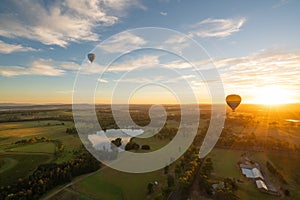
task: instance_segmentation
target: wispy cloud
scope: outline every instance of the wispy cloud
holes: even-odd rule
[[[112,53],[124,52],[137,49],[137,48],[142,46],[142,45],[146,44],[146,41],[142,38],[136,35],[129,32],[124,32],[126,33],[119,34],[114,36],[107,41],[101,44],[101,49],[102,49],[107,52]]]
[[[31,51],[35,51],[37,50],[30,47],[26,47],[19,44],[12,44],[6,43],[0,40],[0,53],[7,54],[9,54],[15,52],[24,52]]]
[[[66,73],[66,70],[70,70],[73,71],[79,69],[79,65],[73,62],[61,62],[50,60],[40,59],[35,61],[34,61],[28,66],[0,66],[0,73],[2,76],[13,77],[11,76],[32,75],[53,76],[60,76]]]
[[[218,60],[215,63],[218,67],[222,78],[227,88],[245,88],[253,86],[258,87],[262,87],[268,85],[282,85],[300,93],[300,53],[294,53],[278,52],[272,50],[268,51],[262,51],[255,54],[244,57],[230,58]]]
[[[107,83],[108,81],[106,79],[100,78],[99,77],[98,82],[103,83]]]
[[[273,9],[281,7],[287,4],[288,4],[289,0],[279,0],[277,3],[272,6]]]
[[[104,71],[109,72],[115,72],[128,71],[138,69],[145,69],[145,68],[154,66],[159,64],[159,56],[153,55],[146,55],[131,59],[127,59],[124,61],[113,64],[109,66],[104,66],[94,62],[92,67],[89,66],[91,65],[83,65],[82,71],[89,74],[103,73]]]
[[[138,1],[129,1],[95,0],[81,0],[75,1],[69,0],[59,1],[55,1],[45,4],[38,1],[32,1],[26,0],[24,1],[16,1],[12,2],[13,8],[17,14],[1,15],[0,22],[0,36],[11,38],[22,37],[38,41],[47,45],[56,45],[64,47],[68,45],[70,42],[89,41],[95,41],[99,39],[99,35],[93,30],[98,26],[110,26],[118,22],[120,17],[117,13],[123,13],[129,8],[133,6],[139,6]]]
[[[123,1],[117,0],[102,0],[103,4],[102,5],[107,9],[105,10],[114,11],[113,14],[115,14],[117,16],[121,16],[126,15],[127,10],[132,7],[136,7],[143,10],[147,10],[147,6],[146,8],[139,0],[121,0]]]
[[[64,74],[65,71],[60,69],[53,68],[52,66],[45,65],[41,65],[36,63],[32,63],[34,64],[30,67],[29,68],[17,66],[4,66],[6,67],[1,66],[0,69],[0,74],[4,76],[10,77],[14,76],[27,75],[35,75],[54,76],[59,76],[63,74]]]
[[[155,83],[164,81],[165,79],[165,77],[161,76],[154,76],[150,77],[141,77],[129,78],[125,78],[117,81],[120,82],[135,83],[140,83],[155,82]]]
[[[186,80],[195,78],[195,75],[183,75],[175,77],[158,76],[156,76],[152,75],[154,76],[142,77],[126,78],[118,80],[118,82],[138,83],[145,83],[149,82],[154,83],[177,83],[183,81],[181,80]]]
[[[175,35],[171,35],[164,43],[164,45],[168,45],[177,52],[180,53],[186,48],[192,45],[191,41],[188,37],[194,38],[198,37],[205,38],[224,38],[229,36],[236,32],[240,31],[246,20],[245,18],[238,18],[218,19],[208,18],[198,23],[188,26],[188,27],[187,31],[186,29],[187,35],[181,35],[177,34]]]
[[[191,36],[196,36],[204,38],[213,37],[225,37],[229,36],[234,33],[240,31],[241,28],[246,21],[246,19],[244,18],[236,18],[222,19],[218,19],[208,18],[192,26],[191,25],[191,30],[189,34]]]

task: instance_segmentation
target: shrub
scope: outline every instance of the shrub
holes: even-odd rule
[[[150,146],[148,145],[142,145],[141,149],[146,150],[150,150]]]

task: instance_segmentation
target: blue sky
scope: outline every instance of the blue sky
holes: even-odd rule
[[[238,93],[242,95],[247,103],[263,103],[267,100],[274,103],[295,102],[300,102],[300,30],[299,26],[300,12],[300,2],[295,0],[239,1],[181,1],[177,0],[171,1],[164,0],[158,1],[118,0],[42,1],[15,1],[3,0],[0,5],[0,102],[39,103],[71,103],[74,82],[76,74],[82,63],[87,63],[86,54],[94,50],[97,45],[116,34],[129,29],[144,27],[159,27],[172,29],[187,35],[203,46],[213,61],[223,81],[225,94]],[[131,84],[143,83],[150,80],[163,84],[166,79],[183,92],[182,83],[176,81],[182,77],[186,78],[198,97],[202,101],[200,96],[207,92],[205,88],[196,90],[204,85],[195,80],[188,68],[182,67],[185,62],[180,62],[178,57],[171,55],[166,55],[162,52],[145,50],[127,55],[115,62],[114,67],[123,69],[107,72],[99,82],[98,92],[102,94],[96,100],[100,103],[109,103],[111,99],[111,93],[114,83],[121,82],[123,87],[131,88]],[[157,85],[146,89],[134,102],[139,103],[145,102],[149,103],[162,101],[164,103],[173,102],[172,97],[162,90],[157,89]],[[123,43],[138,45],[143,40],[134,34],[127,34],[120,38],[115,38],[118,43],[112,43],[107,48],[111,54],[123,47]],[[178,69],[180,74],[165,73],[163,67],[157,71],[142,67],[150,63],[156,67],[167,65],[171,68]],[[125,80],[119,81],[120,75],[118,71],[127,72],[133,71]],[[88,75],[93,76],[99,76],[99,71],[90,69]],[[101,67],[101,58],[97,57],[97,61],[93,68]],[[120,97],[117,102],[127,102],[128,99]],[[206,61],[199,58],[199,63]],[[137,66],[133,70],[130,66]]]

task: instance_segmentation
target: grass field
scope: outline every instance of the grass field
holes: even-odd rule
[[[3,171],[4,172],[10,169],[15,166],[18,162],[18,161],[12,158],[8,157],[4,157],[2,158],[1,156],[0,161],[1,162],[0,169],[0,175]]]
[[[149,152],[157,150],[168,144],[171,141],[168,139],[158,139],[154,137],[149,137],[151,138],[134,138],[133,141],[139,144],[141,148],[142,145],[148,145],[150,146],[150,150],[146,150],[146,151],[141,149],[136,152]]]
[[[236,165],[244,151],[220,149],[215,148],[209,155],[212,159],[214,170],[213,176],[217,178],[224,178],[228,177],[243,180],[243,183],[238,183],[239,190],[236,193],[240,199],[261,200],[282,199],[283,197],[280,198],[259,192],[256,188],[255,183],[250,181],[243,176]],[[284,156],[284,154],[276,153],[271,153],[267,154],[260,152],[252,152],[250,155],[250,159],[259,162],[265,174],[267,174],[271,181],[278,184],[278,180],[266,169],[266,161],[272,162],[276,167],[284,176],[287,180],[289,185],[285,186],[290,190],[291,194],[291,199],[295,198],[300,196],[300,183],[299,179],[300,175],[300,157],[298,156],[289,155],[289,157]]]
[[[53,156],[52,155],[44,154],[18,154],[8,153],[6,154],[1,154],[0,156],[0,160],[3,160],[6,164],[1,167],[0,170],[1,179],[0,180],[0,186],[10,184],[14,182],[19,178],[23,178],[30,174],[33,170],[34,171],[39,164],[46,163],[52,160]]]
[[[281,153],[283,154],[270,154],[268,155],[269,161],[271,161],[278,171],[284,176],[288,183],[288,188],[290,188],[291,194],[294,196],[300,197],[300,156],[298,155],[288,155]]]
[[[66,124],[62,126],[62,122],[54,120],[48,120],[46,121],[36,121],[16,122],[4,123],[0,123],[0,139],[3,138],[0,141],[0,144],[6,145],[13,142],[17,141],[17,140],[30,138],[34,136],[40,137],[44,136],[45,137],[50,136],[50,137],[54,136],[54,137],[59,135],[60,136],[64,133],[65,133],[66,128],[71,126],[74,124],[71,122],[63,122]]]
[[[80,199],[100,199],[129,200],[152,199],[155,197],[155,191],[156,194],[161,192],[161,186],[166,184],[166,175],[163,174],[163,170],[153,171],[155,172],[140,174],[136,174],[120,172],[107,167],[104,167],[101,171],[82,180],[77,183],[69,188],[65,189],[53,197],[52,200],[57,199],[63,199],[69,197]],[[147,186],[149,182],[152,182],[157,181],[159,182],[159,186],[154,188],[154,194],[147,198]]]
[[[10,149],[10,146],[15,142],[22,139],[29,139],[33,137],[46,137],[55,140],[59,140],[64,144],[65,148],[62,154],[58,159],[58,162],[62,162],[68,160],[72,157],[72,151],[79,148],[82,143],[77,135],[69,135],[65,133],[66,129],[73,126],[73,122],[64,122],[65,125],[62,125],[62,122],[54,120],[49,120],[45,121],[30,121],[22,122],[0,123],[0,150],[5,150]],[[49,149],[50,145],[44,142],[45,148],[41,147],[44,145],[35,146],[43,149],[39,152],[51,153],[54,151]],[[25,152],[33,150],[32,152],[39,151],[34,149],[34,145],[32,149],[30,146],[24,147]],[[21,149],[18,148],[12,150],[21,152],[23,147],[20,147]]]
[[[10,149],[10,151],[22,152],[31,153],[46,153],[53,154],[55,150],[55,145],[53,143],[49,142],[44,142],[42,143],[29,144],[23,145],[19,145],[18,147]]]
[[[80,200],[91,200],[92,198],[88,196],[86,196],[86,195],[76,191],[68,189],[66,189],[62,191],[50,199],[53,200],[69,199]]]
[[[62,122],[55,120],[46,120],[44,121],[35,121],[0,123],[0,161],[1,165],[0,172],[0,185],[10,184],[14,182],[19,178],[25,177],[35,170],[37,166],[43,163],[47,163],[54,160],[54,154],[55,147],[54,143],[46,142],[31,144],[21,144],[15,145],[14,142],[24,139],[29,139],[33,137],[45,137],[54,140],[60,140],[64,145],[64,150],[60,156],[56,160],[56,162],[63,162],[73,158],[73,150],[79,148],[81,144],[80,140],[77,136],[65,134],[66,128],[74,126],[72,122]]]

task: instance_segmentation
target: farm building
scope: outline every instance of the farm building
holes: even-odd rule
[[[248,159],[248,157],[244,157],[244,159],[243,161],[238,163],[239,168],[241,172],[245,177],[254,182],[256,186],[259,191],[267,193],[273,195],[280,196],[280,194],[277,190],[270,182],[271,181],[266,180],[265,177],[264,177],[259,164]]]
[[[248,178],[256,179],[259,178],[263,180],[264,178],[261,173],[260,170],[255,167],[251,169],[247,168],[241,168],[242,172],[242,174],[246,176]]]
[[[268,191],[268,189],[265,183],[261,180],[256,180],[256,185],[259,190]]]

